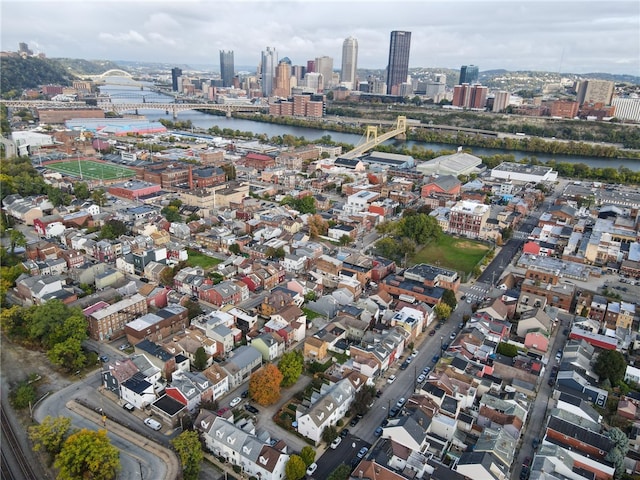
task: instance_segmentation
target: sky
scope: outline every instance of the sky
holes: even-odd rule
[[[307,60],[326,55],[334,58],[334,69],[340,69],[343,40],[351,35],[358,39],[358,68],[383,69],[387,65],[390,31],[398,30],[412,31],[410,67],[459,68],[464,64],[478,65],[481,71],[493,69],[558,71],[576,73],[599,72],[640,75],[640,2],[636,0],[499,0],[495,1],[427,0],[274,0],[270,1],[224,0],[2,0],[0,4],[1,50],[17,51],[19,42],[27,42],[31,49],[53,58],[64,57],[94,60],[121,60],[209,66],[211,70],[219,70],[219,50],[234,50],[235,66],[256,66],[266,46],[276,47],[279,59],[288,56],[294,64],[306,65]]]

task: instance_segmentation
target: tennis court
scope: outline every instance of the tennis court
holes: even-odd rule
[[[79,159],[81,160],[71,160],[46,164],[46,168],[56,171],[69,176],[92,180],[110,180],[122,178],[129,178],[135,176],[136,172],[128,168],[116,165],[88,160]]]

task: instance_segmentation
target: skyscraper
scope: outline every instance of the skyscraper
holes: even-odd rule
[[[342,57],[341,82],[350,83],[350,87],[351,89],[355,88],[356,84],[357,57],[358,55],[358,42],[356,38],[349,37],[343,41]]]
[[[176,67],[172,68],[171,72],[172,80],[172,91],[175,91],[174,92],[179,90],[178,82],[178,78],[183,75],[182,74],[182,70],[180,68]]]
[[[262,53],[260,70],[261,76],[262,93],[264,97],[268,97],[272,94],[274,86],[275,70],[278,62],[276,48],[267,47]]]
[[[279,97],[289,97],[291,93],[291,64],[284,59],[279,62],[276,68],[275,84],[275,88],[273,94]]]
[[[600,103],[604,105],[610,105],[611,103],[614,91],[614,82],[605,80],[588,79],[580,82],[577,92],[577,100],[580,105],[587,103],[591,104]]]
[[[220,69],[222,82],[224,87],[230,87],[233,85],[234,71],[234,51],[228,51],[220,50]]]
[[[463,65],[460,70],[460,75],[459,84],[467,83],[470,84],[477,83],[479,75],[479,70],[477,66],[473,65]]]
[[[323,84],[325,89],[331,87],[333,82],[333,57],[323,56],[315,58],[315,66],[316,72],[322,74],[323,78]]]
[[[408,77],[408,70],[410,49],[411,37],[411,32],[403,31],[392,31],[390,39],[389,57],[387,71],[387,94],[393,94],[393,92],[398,90],[398,85],[406,82]]]

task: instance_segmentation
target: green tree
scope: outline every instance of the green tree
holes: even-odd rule
[[[356,393],[354,401],[351,407],[355,413],[363,415],[368,412],[369,406],[375,398],[376,391],[375,387],[370,385],[366,385]]]
[[[89,198],[90,194],[88,186],[85,182],[79,182],[74,185],[74,193],[76,197],[80,200],[85,200]]]
[[[93,190],[91,194],[91,198],[94,203],[99,206],[102,207],[106,204],[107,199],[105,190],[101,188],[100,188]]]
[[[305,476],[306,472],[306,465],[303,459],[298,455],[292,454],[285,466],[285,476],[286,480],[300,480]]]
[[[16,247],[26,247],[26,238],[22,232],[14,228],[10,230],[9,236],[10,242],[10,253],[13,255],[15,252]]]
[[[12,405],[17,409],[23,409],[28,407],[33,404],[36,398],[36,390],[34,386],[26,382],[21,382],[11,393],[10,398]]]
[[[194,361],[193,365],[195,369],[200,371],[204,370],[207,366],[208,358],[207,354],[202,346],[201,346],[196,349],[194,356]]]
[[[442,233],[441,228],[435,218],[423,213],[409,213],[402,218],[399,222],[399,231],[402,236],[412,239],[419,245],[424,245],[440,237]]]
[[[127,234],[127,227],[125,223],[119,220],[112,219],[106,222],[101,229],[100,234],[100,238],[104,239],[113,240],[118,238],[122,235]]]
[[[436,315],[439,320],[446,320],[450,317],[451,313],[451,307],[445,303],[438,303],[434,308],[435,313]]]
[[[518,355],[518,349],[516,345],[511,344],[503,342],[500,342],[497,347],[496,351],[500,354],[512,358]]]
[[[352,240],[350,236],[346,234],[345,234],[341,236],[339,240],[339,244],[342,246],[345,246],[351,243]]]
[[[300,453],[300,456],[304,462],[306,467],[307,467],[312,464],[315,460],[315,458],[316,454],[315,449],[308,445],[303,447]]]
[[[340,464],[333,472],[331,472],[327,478],[327,480],[346,480],[350,477],[351,469],[348,465],[344,464]]]
[[[236,255],[240,255],[241,251],[241,248],[239,244],[237,243],[233,243],[235,244],[230,245],[228,249],[230,253],[232,253]]]
[[[200,440],[197,431],[185,431],[175,438],[171,442],[180,459],[182,467],[184,480],[198,480],[200,469],[200,464],[204,457]]]
[[[164,216],[167,221],[172,223],[177,222],[181,222],[182,218],[179,212],[178,207],[172,205],[168,205],[161,210],[161,214]]]
[[[56,458],[54,465],[59,471],[57,478],[61,480],[110,480],[115,479],[121,467],[118,449],[111,444],[106,430],[93,431],[87,429],[83,429],[70,436],[64,443],[60,452]]]
[[[30,440],[34,443],[34,452],[43,449],[51,455],[53,459],[61,450],[67,436],[71,428],[71,418],[62,416],[58,417],[46,416],[40,424],[29,427],[28,431]]]
[[[74,338],[70,338],[55,344],[52,347],[48,352],[47,355],[52,364],[63,367],[69,372],[81,369],[86,363],[86,357],[82,348],[81,340]]]
[[[452,290],[446,288],[443,294],[442,301],[451,308],[452,312],[457,306],[457,300],[455,294]]]
[[[280,397],[280,388],[283,378],[282,374],[276,366],[272,364],[267,364],[251,375],[249,383],[249,393],[252,399],[262,406],[270,405],[278,401]]]
[[[594,372],[599,376],[601,381],[608,378],[612,385],[617,385],[622,380],[623,380],[627,365],[622,353],[616,350],[605,350],[600,353],[597,358],[594,367]]]
[[[293,350],[288,352],[284,353],[278,365],[278,369],[282,375],[282,379],[281,386],[286,388],[295,384],[304,370],[304,359],[300,351],[296,350]]]
[[[338,436],[338,433],[336,427],[332,425],[326,426],[322,433],[322,440],[326,442],[328,444],[332,443]]]
[[[188,312],[188,318],[191,320],[196,317],[202,314],[203,312],[202,308],[199,303],[190,299],[185,302],[185,307],[187,308]]]

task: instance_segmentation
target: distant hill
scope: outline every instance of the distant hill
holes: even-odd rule
[[[128,69],[122,67],[116,63],[108,60],[89,60],[65,58],[56,58],[54,60],[61,64],[65,69],[79,76],[101,74],[111,69],[120,69],[128,71]]]
[[[59,62],[50,59],[35,57],[29,57],[23,58],[17,55],[7,55],[0,57],[0,70],[2,74],[0,78],[0,93],[3,97],[8,96],[20,95],[23,90],[29,88],[36,88],[42,85],[52,84],[65,85],[70,85],[76,77],[68,72]]]

